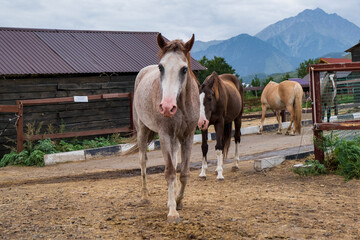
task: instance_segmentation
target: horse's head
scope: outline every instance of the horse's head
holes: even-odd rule
[[[202,130],[206,130],[208,127],[212,112],[216,111],[216,106],[217,100],[219,97],[219,89],[218,91],[219,78],[216,72],[213,72],[212,74],[205,79],[203,83],[200,87],[200,115],[198,123],[198,127]]]
[[[162,92],[162,97],[161,101],[159,105],[159,111],[163,116],[168,117],[173,117],[177,110],[177,101],[178,97],[184,88],[191,72],[190,61],[190,51],[193,45],[194,41],[194,34],[189,41],[185,43],[180,40],[175,40],[167,43],[159,32],[157,38],[157,42],[161,50],[159,66],[160,76],[160,81]]]

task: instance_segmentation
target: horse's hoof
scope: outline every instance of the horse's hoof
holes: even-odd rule
[[[281,132],[277,132],[277,134],[281,135],[283,133]]]
[[[182,210],[183,208],[183,204],[181,202],[177,204],[176,209],[177,210]]]
[[[233,172],[235,172],[239,170],[239,167],[237,166],[233,166],[232,169]]]
[[[180,221],[180,217],[178,216],[167,216],[167,221],[170,223],[179,223]]]
[[[200,176],[198,177],[202,180],[206,180],[206,176]]]
[[[216,180],[220,182],[224,181],[224,178],[217,178]]]
[[[262,132],[257,132],[257,135],[262,135]]]
[[[289,135],[289,132],[286,132],[285,135]]]

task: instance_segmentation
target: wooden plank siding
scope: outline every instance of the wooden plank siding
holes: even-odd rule
[[[112,76],[98,75],[89,75],[73,76],[69,75],[42,77],[4,78],[0,80],[0,105],[16,105],[16,100],[23,100],[83,96],[114,93],[122,93],[133,92],[133,90],[136,73],[130,74],[121,74]],[[51,123],[57,132],[61,127],[65,125],[65,131],[94,131],[103,129],[128,127],[130,124],[130,102],[128,98],[111,98],[109,99],[94,100],[87,103],[76,103],[72,102],[66,103],[44,104],[28,106],[24,105],[24,133],[26,133],[26,124],[30,123],[36,126],[41,122],[44,123],[40,134],[45,134]],[[8,138],[16,140],[16,129],[14,126],[15,121],[9,125],[9,119],[14,118],[14,113],[0,113],[0,131],[8,125],[7,131],[0,138],[0,157],[9,151],[4,145],[10,145],[15,147],[14,143],[8,140]]]

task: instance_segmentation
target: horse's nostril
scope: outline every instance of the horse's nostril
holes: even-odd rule
[[[176,106],[172,106],[174,107],[169,111],[172,113],[176,111],[177,107]]]

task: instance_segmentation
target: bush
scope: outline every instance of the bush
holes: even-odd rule
[[[9,153],[4,155],[3,157],[0,161],[0,167],[4,167],[8,165],[10,165],[15,162],[18,155],[16,152],[13,151]]]
[[[114,134],[110,137],[98,137],[94,139],[90,140],[85,140],[81,141],[75,138],[73,139],[61,140],[57,142],[49,139],[40,140],[36,142],[28,140],[25,145],[25,150],[24,150],[18,154],[15,150],[8,154],[5,154],[0,161],[0,167],[4,167],[10,165],[37,166],[44,166],[44,155],[53,153],[73,151],[91,148],[95,148],[115,145],[121,143],[123,139],[120,136],[120,134]]]
[[[300,169],[293,168],[292,171],[300,175],[317,175],[322,174],[328,172],[333,172],[342,176],[348,181],[354,178],[359,179],[360,177],[360,136],[352,140],[341,139],[337,136],[332,133],[330,135],[325,137],[323,136],[320,142],[314,143],[325,152],[325,158],[324,164],[320,164],[316,159],[315,161],[307,160],[308,161],[307,165],[311,164],[312,166]]]
[[[337,173],[345,177],[345,180],[348,181],[353,178],[359,179],[360,177],[360,137],[356,138],[358,139],[353,140],[341,141],[337,146],[335,150],[335,154],[337,158],[339,164],[337,169]]]
[[[59,152],[56,148],[55,144],[49,139],[45,139],[43,140],[39,140],[37,146],[36,144],[35,149],[39,150],[46,154],[50,154]]]

